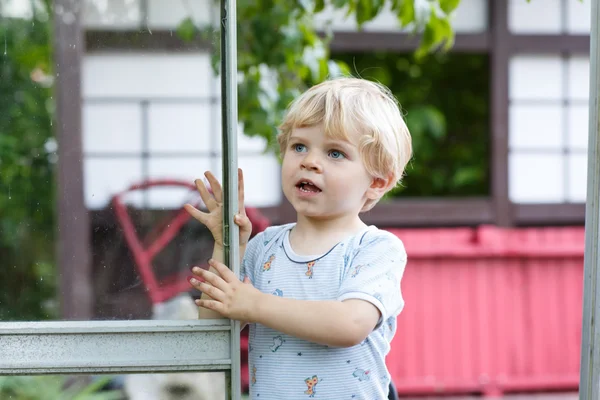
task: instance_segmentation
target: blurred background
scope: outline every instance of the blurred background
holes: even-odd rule
[[[410,258],[402,286],[406,303],[387,363],[401,397],[418,396],[545,394],[558,391],[563,397],[576,396],[579,377],[588,127],[590,0],[344,0],[322,1],[238,0],[239,162],[245,173],[247,202],[256,233],[270,225],[290,222],[296,217],[281,193],[275,129],[287,104],[304,89],[340,72],[378,81],[390,87],[401,103],[413,140],[415,154],[402,184],[364,217],[365,222],[395,232],[405,243]],[[196,318],[186,277],[191,266],[204,263],[213,250],[209,232],[180,212],[184,202],[198,201],[191,184],[208,169],[221,178],[221,117],[219,59],[219,4],[210,0],[0,0],[0,321],[173,319]],[[146,393],[139,399],[209,399],[211,395],[172,390],[168,396]],[[0,380],[0,395],[14,389],[22,385]],[[123,378],[102,384],[123,388]],[[247,390],[249,372],[245,364],[242,377]],[[244,363],[247,343],[244,335],[241,351]]]

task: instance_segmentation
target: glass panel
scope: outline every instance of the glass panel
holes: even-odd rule
[[[83,105],[83,146],[85,153],[93,154],[96,153],[136,153],[141,154],[142,150],[142,109],[139,104],[117,104],[95,103],[91,101]]]
[[[519,203],[539,203],[560,202],[564,201],[565,196],[564,181],[564,159],[560,153],[522,153],[512,152],[509,157],[509,196],[511,201]]]
[[[62,375],[27,376],[0,376],[0,398],[17,400],[34,399],[69,399],[74,398],[106,400],[199,400],[203,399],[218,400],[226,400],[225,377],[224,372],[191,372],[185,373],[126,374],[120,375],[78,375],[74,376]],[[242,399],[248,399],[246,394]]]
[[[209,100],[195,102],[191,101],[175,102],[153,102],[147,103],[148,123],[148,150],[153,154],[201,153],[206,156],[216,149],[215,142],[218,137],[215,133],[219,130],[212,128],[218,119],[214,117],[215,111]],[[204,140],[198,140],[199,135]]]
[[[530,149],[534,148],[555,149],[561,148],[563,144],[563,116],[561,104],[550,105],[520,104],[518,103],[511,106],[509,110],[509,144],[511,149]]]
[[[567,32],[571,34],[585,34],[589,35],[591,30],[591,4],[593,0],[582,0],[574,1],[566,0],[567,10]]]
[[[572,104],[568,106],[568,140],[569,150],[585,151],[588,146],[589,116],[589,106],[585,104]]]
[[[562,5],[561,0],[526,1],[516,0],[509,0],[509,10],[508,14],[509,30],[514,33],[523,34],[554,34],[562,32]]]
[[[157,99],[168,98],[174,101],[180,99],[195,99],[210,100],[213,95],[211,80],[215,80],[210,64],[210,54],[206,52],[171,53],[163,52],[158,53],[141,51],[133,53],[118,52],[87,54],[83,62],[82,71],[83,97],[87,99],[109,98],[114,99]]]
[[[585,203],[586,199],[587,185],[587,152],[575,152],[568,155],[569,178],[568,195],[567,194],[568,201],[573,202]]]
[[[576,167],[582,162],[580,155],[586,153],[588,136],[589,57],[577,55],[541,55],[534,54],[514,56],[510,62],[510,90],[509,127],[510,150],[509,165],[511,171],[510,194],[512,200],[519,202],[584,202],[586,183]],[[560,175],[552,178],[553,182],[551,187],[546,187],[545,178],[531,178],[537,170],[536,162],[544,163],[557,157],[561,159],[560,164],[564,166],[564,171],[558,171],[558,163],[548,167],[548,172],[557,170]]]
[[[576,55],[568,58],[567,64],[568,76],[568,100],[581,100],[583,104],[588,102],[589,96],[589,92],[590,88],[589,84],[590,64],[589,56],[584,56]]]
[[[462,0],[455,11],[453,18],[453,28],[458,33],[472,33],[485,32],[488,28],[488,12],[490,4],[490,0]]]
[[[511,99],[538,100],[560,100],[562,97],[563,64],[559,55],[539,55],[518,55],[511,58],[509,68],[509,94]]]
[[[83,0],[83,14],[82,16],[84,25],[89,29],[109,30],[118,29],[136,29],[141,27],[142,23],[142,14],[143,0]]]
[[[197,24],[205,24],[219,17],[219,10],[215,7],[211,7],[211,4],[219,4],[210,0],[178,0],[174,1],[154,0],[147,0],[148,14],[148,27],[152,29],[174,29],[185,19],[191,17]]]

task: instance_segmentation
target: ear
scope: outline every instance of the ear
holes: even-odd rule
[[[377,200],[381,198],[389,189],[393,183],[391,174],[384,178],[378,178],[380,177],[373,178],[372,182],[367,192],[367,197],[372,200]]]

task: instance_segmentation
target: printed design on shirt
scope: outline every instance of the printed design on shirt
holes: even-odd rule
[[[256,374],[257,370],[255,365],[253,365],[252,369],[251,380],[251,384],[254,385],[256,384]]]
[[[387,279],[395,284],[397,283],[397,280],[395,275],[392,271],[388,271],[386,274],[386,277]]]
[[[272,262],[275,260],[275,256],[273,253],[269,258],[267,262],[264,263],[262,270],[263,272],[268,271],[271,269]]]
[[[353,278],[357,276],[365,265],[364,265],[360,264],[362,265],[357,265],[355,266],[353,272],[352,270],[351,277]]]
[[[313,268],[316,263],[316,261],[312,261],[307,263],[307,270],[305,274],[310,279],[314,278],[313,277]]]
[[[383,298],[381,294],[381,293],[376,292],[373,296],[373,297],[378,300],[378,301],[383,303]]]
[[[393,329],[393,325],[394,319],[395,318],[391,317],[389,318],[388,318],[386,322],[387,322],[387,326],[391,332]]]
[[[307,390],[303,393],[308,394],[310,398],[315,397],[316,393],[316,386],[320,381],[317,375],[313,375],[311,378],[307,378],[306,377],[305,382],[307,386]]]
[[[369,337],[367,337],[359,344],[362,346],[363,346],[369,343]]]
[[[280,335],[273,338],[273,344],[270,348],[272,352],[276,352],[285,342],[285,341],[281,335]]]
[[[283,293],[282,290],[278,289],[275,289],[272,294],[276,296],[283,297]]]
[[[365,370],[358,368],[357,367],[353,373],[353,377],[358,378],[359,381],[369,381],[370,379],[370,372],[369,370]]]

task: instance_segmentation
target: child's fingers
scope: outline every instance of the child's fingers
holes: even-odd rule
[[[208,214],[205,213],[197,209],[193,206],[190,204],[184,204],[184,209],[194,218],[203,224],[206,225],[207,217],[208,219]]]
[[[221,290],[221,291],[225,291],[227,285],[226,281],[218,275],[213,272],[204,269],[199,267],[195,267],[191,270],[193,274],[199,276],[211,285]],[[208,263],[216,269],[219,273],[221,272],[217,266],[213,263]],[[224,267],[228,270],[230,269]]]
[[[251,230],[251,222],[249,218],[244,214],[237,214],[234,218],[234,222],[243,230]]]
[[[209,182],[215,199],[218,203],[222,203],[222,189],[220,184],[213,174],[209,171],[205,172],[206,177]]]
[[[213,285],[224,291],[227,284],[235,281],[236,280],[240,281],[235,274],[224,264],[211,259],[208,263],[211,266],[216,269],[220,276],[215,275],[221,282],[216,281],[216,279],[212,277],[210,278],[215,280],[216,283]],[[203,273],[203,277],[205,277],[206,273]]]
[[[200,292],[204,293],[210,297],[212,299],[219,301],[224,301],[225,297],[224,292],[218,289],[213,286],[203,282],[195,281],[197,282],[193,284]]]
[[[217,301],[213,300],[196,299],[195,302],[198,306],[215,311],[222,315],[223,315],[223,304]]]
[[[217,205],[217,204],[214,197],[210,194],[204,183],[201,179],[196,179],[194,182],[203,202],[206,206],[209,211],[214,209]]]
[[[244,198],[245,198],[243,173],[241,168],[238,168],[238,204],[240,212],[240,214],[245,215]]]

